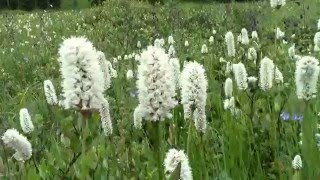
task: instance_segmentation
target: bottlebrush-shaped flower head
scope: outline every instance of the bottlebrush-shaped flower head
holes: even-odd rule
[[[55,89],[51,81],[49,80],[45,80],[44,83],[44,91],[47,103],[50,105],[57,105],[58,103],[58,101]]]
[[[181,98],[182,96],[181,102],[184,108],[184,114],[185,118],[190,118],[194,120],[197,130],[204,132],[206,128],[206,117],[205,110],[207,94],[207,90],[208,82],[205,73],[205,71],[202,65],[196,62],[190,62],[186,64],[181,74],[180,82],[181,88]]]
[[[298,170],[302,169],[303,165],[302,167],[302,160],[300,155],[296,155],[293,160],[292,162],[292,166],[294,170]]]
[[[244,27],[241,31],[241,43],[245,45],[248,45],[250,41],[249,40],[248,32]]]
[[[224,90],[226,98],[228,98],[232,97],[233,87],[233,82],[231,78],[227,78],[224,85]]]
[[[296,93],[298,98],[300,99],[309,100],[316,97],[317,88],[317,84],[319,73],[319,62],[316,58],[309,56],[304,56],[298,61],[296,63],[295,79],[296,85]]]
[[[169,55],[165,53],[164,49],[157,47],[153,46],[149,46],[146,50],[142,51],[140,58],[140,65],[138,65],[137,83],[138,93],[138,97],[140,105],[140,111],[144,119],[154,121],[164,120],[165,118],[169,118],[172,116],[170,111],[177,103],[175,99],[175,90],[176,88],[173,68],[170,66],[169,59]]]
[[[22,129],[24,133],[30,133],[34,130],[34,126],[31,120],[31,116],[29,114],[28,110],[26,108],[22,108],[20,111],[19,116],[20,114],[20,124]]]
[[[179,179],[184,180],[191,180],[193,179],[192,174],[192,172],[190,167],[188,158],[184,152],[182,150],[170,149],[167,153],[164,161],[165,173],[165,174],[168,179],[175,170],[176,172],[176,168],[180,168],[178,170],[180,176]]]
[[[225,40],[227,48],[227,55],[230,57],[234,57],[236,52],[235,51],[234,36],[232,32],[230,31],[228,32],[227,32],[225,36]]]
[[[62,86],[63,92],[62,96],[64,97],[63,103],[64,109],[74,108],[78,108],[82,110],[95,109],[99,109],[101,103],[104,98],[103,93],[105,89],[105,83],[104,74],[100,66],[96,51],[91,42],[89,42],[86,38],[80,37],[72,37],[65,40],[60,46],[59,51],[60,69],[63,80],[62,81]]]
[[[243,63],[240,62],[236,64],[233,64],[232,68],[234,75],[235,79],[238,89],[243,90],[247,89],[248,85],[247,78],[247,72],[245,67]]]
[[[15,150],[15,154],[12,156],[18,161],[25,161],[31,158],[32,154],[32,148],[31,144],[28,140],[27,138],[20,134],[19,133],[16,129],[9,129],[3,134],[2,138],[2,142],[3,141],[5,145]]]
[[[267,57],[266,57],[262,59],[260,63],[259,76],[259,87],[264,91],[270,90],[272,88],[273,84],[274,75],[275,69],[273,61]]]

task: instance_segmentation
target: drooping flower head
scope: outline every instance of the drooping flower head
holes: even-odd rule
[[[34,126],[31,120],[31,116],[29,114],[28,110],[26,108],[22,108],[20,111],[19,116],[20,114],[20,125],[24,133],[30,133],[34,130]]]
[[[180,176],[179,179],[182,180],[193,180],[191,168],[190,167],[188,158],[184,152],[182,150],[170,149],[167,153],[164,162],[165,172],[166,178],[170,178],[171,174],[177,169],[175,168],[180,168],[178,171]]]
[[[44,83],[44,91],[47,103],[50,105],[54,105],[58,104],[58,101],[55,89],[51,81],[49,80],[45,80]]]
[[[196,129],[204,133],[206,129],[206,117],[205,110],[207,94],[207,90],[208,82],[205,73],[205,71],[202,65],[196,62],[188,62],[185,66],[181,74],[180,84],[181,86],[181,97],[182,95],[181,103],[184,109],[184,117],[193,119],[195,123]]]
[[[243,63],[240,62],[236,64],[233,64],[232,68],[235,79],[238,89],[243,90],[247,89],[248,85],[247,78],[247,72],[245,67]]]
[[[104,98],[103,94],[105,87],[105,81],[102,70],[99,63],[96,50],[90,42],[86,38],[80,37],[72,37],[67,39],[60,45],[59,52],[60,69],[63,79],[62,84],[63,92],[62,96],[64,97],[63,104],[64,108],[68,109],[71,108],[78,108],[82,110],[93,109],[100,109],[100,104]]]
[[[169,60],[169,55],[165,53],[165,50],[161,48],[153,46],[149,46],[147,49],[142,51],[140,58],[140,63],[138,66],[137,83],[138,93],[138,97],[140,105],[140,112],[142,117],[147,120],[156,121],[160,121],[166,118],[171,118],[171,109],[176,106],[175,94],[176,96],[175,89],[176,89],[173,69],[170,65]]]
[[[317,84],[319,72],[319,62],[316,58],[309,56],[304,56],[298,61],[296,63],[295,79],[296,85],[296,93],[298,98],[300,99],[309,100],[316,97],[317,89]]]
[[[225,40],[227,47],[227,55],[230,57],[234,57],[235,55],[235,50],[234,37],[233,33],[230,31],[228,32],[227,32],[225,36]]]
[[[3,141],[5,145],[15,150],[15,152],[13,156],[17,161],[25,161],[30,159],[32,155],[32,148],[31,144],[26,137],[22,135],[15,129],[9,129],[3,134],[2,138],[2,142]]]
[[[264,91],[270,90],[271,89],[273,85],[273,81],[275,72],[275,69],[273,61],[267,57],[266,57],[262,59],[260,63],[259,76],[259,87]]]

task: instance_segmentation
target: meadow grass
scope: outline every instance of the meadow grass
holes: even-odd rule
[[[162,123],[162,143],[160,159],[164,159],[165,152],[171,148],[184,149],[189,157],[194,179],[291,179],[301,175],[300,179],[320,179],[319,153],[315,147],[307,143],[299,145],[301,128],[312,138],[318,121],[319,103],[318,98],[306,103],[296,99],[294,78],[295,64],[288,56],[287,50],[295,42],[297,54],[304,55],[311,54],[319,59],[320,55],[314,52],[309,45],[313,45],[313,36],[317,31],[316,24],[320,16],[320,1],[306,0],[299,5],[292,2],[277,10],[270,8],[268,2],[217,4],[173,3],[161,6],[153,6],[138,2],[108,0],[103,6],[79,11],[56,11],[52,12],[36,11],[31,13],[19,12],[5,12],[0,18],[0,87],[0,135],[8,128],[19,128],[19,110],[26,107],[29,111],[36,130],[28,137],[33,146],[33,155],[31,160],[21,164],[11,158],[12,151],[2,147],[0,151],[0,175],[9,179],[59,179],[63,178],[96,179],[158,179],[158,159],[155,155],[154,128],[152,122],[144,123],[143,131],[133,128],[133,112],[139,101],[131,95],[136,91],[135,80],[126,80],[126,72],[130,69],[136,71],[137,63],[134,59],[123,59],[124,55],[142,52],[136,47],[137,41],[141,42],[143,48],[153,43],[154,39],[173,35],[175,42],[174,46],[181,64],[188,59],[197,61],[204,65],[209,84],[206,110],[208,125],[206,133],[202,135],[196,131],[191,121],[184,120],[182,104],[173,109],[173,118]],[[71,36],[85,36],[93,43],[95,47],[106,54],[108,60],[118,56],[123,57],[112,64],[118,73],[118,77],[113,79],[111,88],[105,93],[109,102],[114,131],[111,136],[105,137],[101,132],[100,117],[96,113],[88,122],[88,127],[80,133],[77,122],[80,117],[76,112],[47,105],[43,90],[43,80],[50,79],[56,87],[57,93],[61,93],[58,53],[59,44]],[[265,92],[257,88],[252,91],[240,91],[235,88],[236,105],[242,112],[237,118],[223,108],[223,85],[226,78],[224,63],[219,62],[220,56],[234,63],[242,61],[245,65],[249,75],[258,76],[258,67],[246,58],[247,48],[255,45],[259,52],[258,61],[266,56],[272,59],[284,76],[284,83],[273,87],[270,91]],[[260,40],[257,46],[252,43],[247,47],[236,43],[236,58],[232,59],[226,57],[225,33],[230,30],[237,36],[243,28],[258,31]],[[295,154],[301,154],[305,166],[301,172],[293,171],[291,163]],[[303,121],[283,121],[280,116],[282,112],[304,115]],[[285,38],[288,44],[274,38],[274,30],[277,26],[286,32]],[[212,34],[213,27],[217,31],[213,45],[209,45],[208,39]],[[202,44],[208,44],[209,54],[200,54]],[[85,133],[87,146],[83,149],[80,134]],[[189,41],[190,47],[184,47],[185,40]]]

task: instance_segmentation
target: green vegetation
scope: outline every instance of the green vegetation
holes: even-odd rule
[[[319,179],[320,173],[319,163],[320,155],[316,147],[306,143],[300,145],[299,129],[302,123],[298,121],[283,121],[280,116],[282,112],[304,115],[303,126],[309,137],[313,137],[312,131],[308,132],[308,127],[320,121],[317,115],[320,110],[319,96],[307,105],[296,98],[294,81],[295,63],[288,56],[288,49],[294,42],[296,46],[296,54],[305,55],[310,54],[320,60],[320,55],[312,51],[313,37],[317,30],[317,21],[320,17],[320,1],[306,0],[301,3],[287,2],[287,5],[279,9],[271,9],[268,2],[220,4],[174,3],[152,6],[146,3],[121,0],[107,0],[103,6],[85,10],[48,12],[38,11],[31,13],[20,12],[10,13],[0,17],[0,73],[0,135],[4,133],[6,129],[15,128],[21,132],[19,122],[19,110],[26,107],[29,111],[36,130],[27,136],[33,147],[33,158],[21,164],[11,157],[14,152],[7,148],[0,148],[0,177],[11,179],[89,179],[93,177],[97,179],[158,179],[158,160],[154,155],[153,138],[153,123],[144,124],[144,130],[136,130],[133,126],[133,112],[139,101],[130,94],[136,90],[135,81],[126,79],[126,74],[129,69],[136,71],[137,62],[132,59],[123,59],[124,55],[142,52],[136,45],[139,40],[144,47],[152,44],[155,39],[173,35],[176,42],[174,46],[181,64],[188,59],[197,61],[204,65],[209,83],[206,109],[208,125],[207,131],[202,137],[190,122],[183,119],[183,107],[179,104],[173,111],[173,118],[162,123],[163,136],[161,158],[171,148],[187,150],[194,179]],[[114,131],[108,138],[102,134],[99,114],[94,114],[88,122],[88,127],[85,132],[87,149],[83,152],[79,131],[76,127],[79,116],[78,112],[47,105],[43,89],[43,80],[51,79],[56,88],[57,94],[61,94],[58,49],[63,40],[72,36],[86,36],[98,50],[103,51],[111,62],[113,57],[122,56],[121,60],[112,64],[118,73],[106,95],[109,102]],[[219,62],[220,56],[234,63],[242,61],[245,65],[249,75],[258,76],[256,66],[246,58],[247,49],[252,46],[258,49],[258,61],[266,55],[273,60],[283,74],[285,83],[274,87],[266,92],[256,89],[252,92],[235,90],[237,108],[241,109],[242,114],[237,118],[223,108],[223,86],[225,78],[225,64]],[[237,56],[233,59],[226,57],[225,33],[230,30],[237,36],[243,27],[250,31],[257,30],[260,38],[258,45],[252,42],[248,47],[236,43]],[[291,163],[295,154],[301,154],[304,165],[302,171],[293,171]],[[276,39],[274,30],[277,26],[285,32],[285,42]],[[217,31],[213,45],[209,45],[208,41],[213,29]],[[207,44],[210,53],[204,55],[200,52],[202,44]],[[190,43],[190,47],[184,47],[185,39]],[[165,48],[170,48],[166,43]]]

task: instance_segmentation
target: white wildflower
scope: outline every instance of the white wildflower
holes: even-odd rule
[[[249,60],[251,60],[255,62],[256,62],[257,58],[257,53],[255,49],[255,48],[252,47],[248,49],[248,54],[247,55]]]
[[[317,84],[319,72],[319,63],[317,59],[313,57],[309,56],[304,56],[298,61],[296,63],[295,79],[296,85],[296,93],[298,98],[300,99],[309,100],[316,97],[317,89]]]
[[[205,73],[205,71],[202,65],[196,62],[189,62],[184,68],[181,74],[180,85],[181,83],[181,103],[184,109],[184,117],[193,119],[195,123],[196,129],[204,133],[206,129],[206,118],[205,109],[206,103],[208,82]]]
[[[314,45],[320,47],[320,32],[317,32],[314,37]]]
[[[227,78],[225,81],[224,88],[224,90],[226,98],[228,98],[232,97],[233,87],[233,82],[231,78]]]
[[[17,161],[25,161],[30,159],[32,155],[32,148],[31,144],[26,137],[22,135],[15,129],[9,129],[3,134],[2,138],[2,142],[3,141],[5,145],[15,150],[15,152],[13,156]]]
[[[57,105],[58,103],[56,92],[54,87],[51,81],[49,80],[45,80],[44,83],[44,91],[47,103],[50,105]]]
[[[140,108],[141,108],[139,104],[135,109],[134,112],[134,127],[138,129],[141,129],[142,127],[142,116]]]
[[[174,45],[170,45],[168,52],[170,58],[172,58],[176,56],[176,52],[174,47],[172,46]]]
[[[277,27],[275,30],[275,35],[276,39],[281,39],[285,36],[285,32],[281,31],[281,29]]]
[[[20,124],[22,129],[24,133],[30,133],[34,130],[34,126],[31,120],[31,116],[29,114],[28,110],[26,108],[22,108],[21,110],[20,108],[20,114],[19,112],[20,120]]]
[[[275,75],[274,73],[275,78],[275,82],[276,84],[283,83],[284,82],[282,73],[281,72],[278,68],[277,66],[275,69]]]
[[[171,34],[168,38],[168,43],[169,45],[173,45],[175,42],[172,35]]]
[[[185,47],[188,47],[189,46],[189,42],[186,40],[184,44]]]
[[[248,45],[250,41],[249,42],[248,32],[244,27],[241,31],[241,43],[245,45]]]
[[[214,37],[212,36],[211,35],[209,39],[209,43],[211,46],[214,42]]]
[[[289,57],[294,60],[295,58],[295,44],[293,44],[288,50]]]
[[[180,175],[179,179],[182,180],[193,180],[191,168],[190,167],[188,158],[184,152],[182,150],[170,149],[167,153],[164,162],[165,172],[166,178],[170,178],[171,174],[177,169],[175,168],[180,168],[179,171],[179,175]]]
[[[259,39],[257,31],[252,31],[251,38],[258,41]]]
[[[102,130],[103,128],[104,135],[108,136],[112,134],[113,130],[112,125],[112,123],[109,110],[109,104],[107,100],[104,100],[101,104],[101,108],[99,110],[101,118]]]
[[[141,42],[139,40],[137,43],[137,48],[141,48]]]
[[[203,54],[207,54],[208,53],[208,49],[206,45],[207,44],[203,44],[201,50],[202,55]]]
[[[302,167],[302,160],[300,155],[296,155],[293,160],[292,162],[292,166],[294,170],[298,170],[302,169],[303,165]]]
[[[225,40],[227,47],[227,55],[230,57],[234,57],[236,52],[235,51],[234,36],[232,32],[230,31],[228,32],[227,32],[225,36]]]
[[[134,77],[133,72],[131,69],[127,71],[126,76],[128,80],[132,79]]]
[[[275,71],[275,69],[273,61],[267,57],[266,57],[262,59],[260,63],[259,76],[259,87],[264,91],[270,90],[272,88]]]
[[[238,89],[243,90],[247,89],[248,85],[247,80],[247,74],[246,69],[243,63],[239,62],[238,64],[233,64],[232,68],[234,75],[235,79]]]

